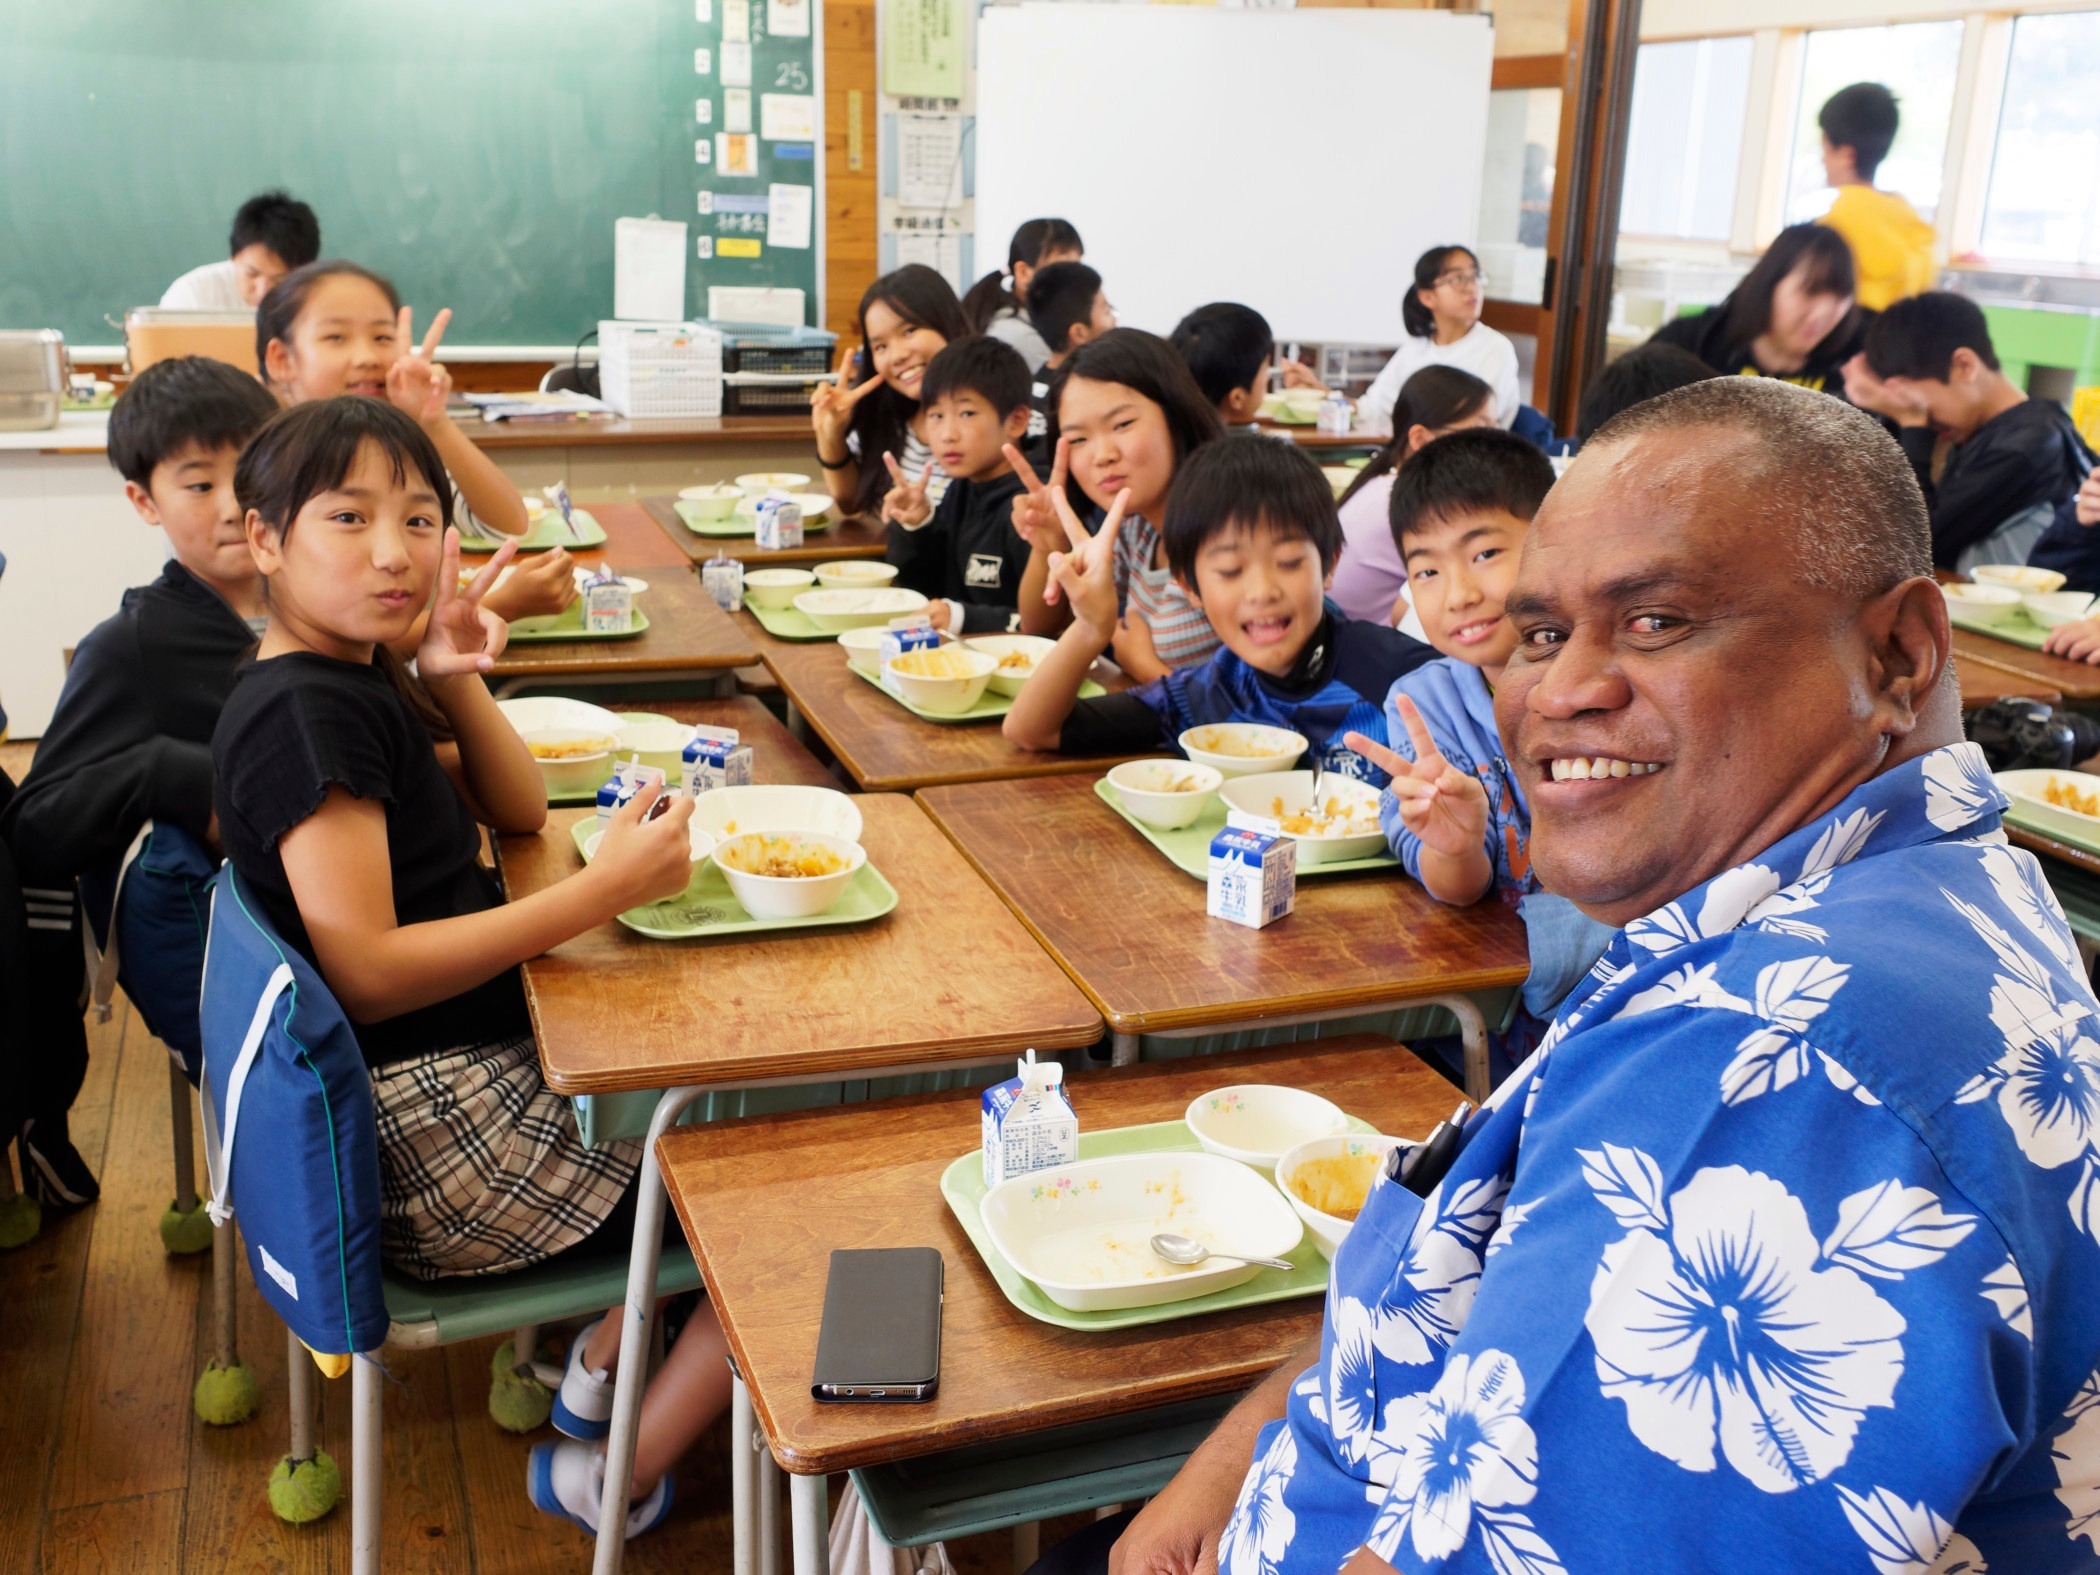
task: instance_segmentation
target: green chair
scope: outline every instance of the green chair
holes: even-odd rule
[[[2100,384],[2100,314],[2072,308],[2012,307],[1980,303],[2003,373],[2024,389],[2035,366],[2056,367],[2071,370],[2074,388]]]

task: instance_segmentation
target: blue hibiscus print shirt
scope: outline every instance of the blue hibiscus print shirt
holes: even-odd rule
[[[2100,1566],[2100,1012],[2037,862],[2003,842],[2000,795],[1972,744],[1935,751],[1870,780],[1823,818],[1624,929],[1562,1009],[1541,1047],[1470,1122],[1456,1164],[1426,1201],[1380,1179],[1334,1266],[1319,1362],[1293,1384],[1286,1417],[1265,1430],[1220,1551],[1224,1575],[1330,1575],[1363,1544],[1401,1570],[1532,1575],[1569,1571],[1746,1569],[2044,1575]]]

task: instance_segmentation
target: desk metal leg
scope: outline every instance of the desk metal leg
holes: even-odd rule
[[[1457,1020],[1462,1036],[1466,1095],[1478,1106],[1491,1093],[1487,1032],[1483,1016],[1476,1002],[1462,993],[1423,997],[1405,1004],[1412,1006],[1438,1006],[1450,1012]]]
[[[1112,1065],[1124,1066],[1137,1064],[1140,1057],[1140,1035],[1115,1031],[1112,1036]]]
[[[797,741],[806,745],[809,739],[809,729],[806,718],[793,700],[789,698],[784,701],[784,724],[792,737]]]
[[[635,1186],[636,1216],[625,1303],[593,1568],[595,1575],[618,1575],[624,1551],[624,1532],[642,1397],[646,1385],[651,1326],[654,1317],[663,1220],[667,1198],[656,1156],[657,1139],[706,1089],[688,1086],[666,1090],[660,1097],[645,1138],[645,1145]]]
[[[748,1388],[739,1375],[732,1379],[730,1438],[730,1457],[732,1485],[733,1575],[754,1575],[753,1521],[754,1451],[759,1447],[755,1435],[752,1404]]]
[[[793,1551],[793,1575],[828,1575],[828,1485],[826,1476],[820,1475],[791,1475]]]
[[[755,1488],[757,1504],[757,1534],[759,1549],[759,1575],[780,1575],[781,1529],[780,1525],[781,1471],[762,1435],[756,1439],[757,1470]],[[828,1534],[824,1542],[828,1548]]]
[[[382,1353],[378,1349],[352,1356],[351,1368],[353,1416],[352,1433],[352,1565],[355,1575],[376,1575],[379,1570],[383,1484]]]

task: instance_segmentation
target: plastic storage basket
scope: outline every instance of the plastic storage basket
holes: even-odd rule
[[[599,328],[602,398],[613,408],[629,418],[718,417],[723,413],[723,335],[716,329],[695,323],[659,324],[606,321]]]

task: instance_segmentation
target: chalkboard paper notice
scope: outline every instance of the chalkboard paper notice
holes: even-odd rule
[[[891,96],[958,99],[963,96],[967,46],[965,9],[962,0],[886,0],[882,10],[884,32],[883,91]]]

